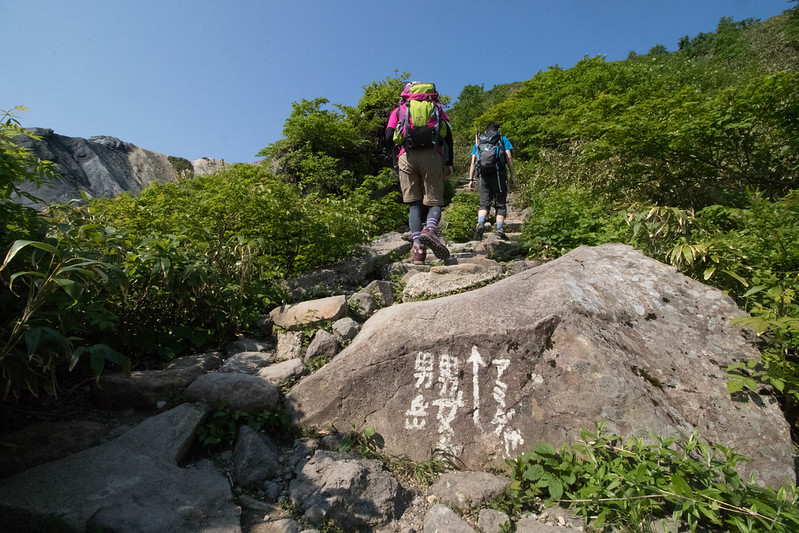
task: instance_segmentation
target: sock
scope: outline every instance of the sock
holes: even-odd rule
[[[496,224],[496,229],[499,230],[503,227],[504,223],[504,221],[497,221]]]
[[[429,209],[427,219],[427,226],[431,227],[432,229],[437,230],[439,222],[441,215],[441,206],[431,206]]]
[[[477,219],[478,225],[482,225],[484,224],[486,220],[486,216],[478,216],[478,221]]]

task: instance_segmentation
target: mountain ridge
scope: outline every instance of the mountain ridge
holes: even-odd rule
[[[192,162],[183,158],[171,156],[145,149],[112,136],[70,137],[58,134],[47,128],[29,128],[30,133],[37,137],[19,136],[15,142],[29,150],[40,159],[54,162],[58,176],[42,187],[29,183],[20,184],[20,189],[40,199],[45,203],[53,202],[66,203],[80,198],[85,194],[91,197],[113,197],[126,192],[137,195],[150,184],[176,181],[180,178],[211,173],[229,166],[223,159],[202,158]],[[15,198],[19,203],[37,208],[44,206],[24,198]]]

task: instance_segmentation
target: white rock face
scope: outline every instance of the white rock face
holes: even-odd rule
[[[204,157],[191,162],[195,173],[195,175],[202,175],[211,174],[220,170],[222,170],[228,166],[224,159],[219,159]]]
[[[21,184],[21,189],[45,201],[66,203],[75,199],[80,199],[82,191],[92,197],[113,197],[125,192],[137,195],[147,186],[154,182],[163,183],[177,180],[179,176],[168,156],[163,154],[144,149],[111,136],[96,136],[88,139],[58,135],[52,129],[28,128],[30,132],[40,137],[40,141],[24,136],[17,137],[16,142],[32,151],[39,159],[55,162],[59,177],[48,185],[38,188],[31,184]],[[226,168],[228,164],[224,160],[204,157],[191,163],[195,175],[209,174]],[[29,200],[20,198],[19,203],[40,207]]]

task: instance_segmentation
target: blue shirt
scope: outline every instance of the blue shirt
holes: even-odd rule
[[[504,148],[506,151],[514,149],[511,143],[506,136],[502,136],[502,140],[504,145]],[[477,155],[477,144],[475,144],[471,153],[471,155]]]

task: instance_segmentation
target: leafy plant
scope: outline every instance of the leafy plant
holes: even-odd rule
[[[21,127],[18,116],[15,112],[24,112],[28,110],[23,106],[17,106],[12,110],[0,110],[0,201],[8,200],[15,194],[35,202],[40,202],[38,198],[20,189],[19,185],[26,182],[30,182],[36,185],[42,185],[55,176],[55,167],[52,162],[39,159],[29,150],[15,141],[15,137],[23,136],[38,140],[40,137]]]
[[[130,366],[130,360],[106,344],[74,346],[81,339],[69,335],[81,330],[74,324],[82,322],[76,315],[89,322],[95,319],[100,319],[96,326],[108,326],[102,320],[113,320],[113,315],[93,312],[102,310],[92,302],[97,295],[124,290],[125,278],[113,265],[89,257],[79,256],[54,244],[35,241],[16,241],[9,250],[0,268],[0,275],[9,292],[2,297],[7,305],[9,320],[1,325],[5,340],[0,350],[0,375],[3,381],[3,399],[11,394],[17,397],[24,388],[36,395],[40,381],[44,382],[45,391],[53,395],[56,391],[56,372],[64,361],[68,361],[70,371],[84,355],[89,356],[91,369],[95,376],[101,375],[107,360],[127,370]]]
[[[477,219],[477,214],[479,207],[479,198],[477,193],[471,192],[469,193],[459,193],[455,194],[451,202],[446,208],[444,216],[447,222],[444,232],[444,236],[448,241],[457,242],[466,242],[471,240],[473,236]]]
[[[208,450],[215,451],[232,449],[239,432],[241,426],[246,425],[257,431],[265,433],[281,441],[292,438],[298,435],[298,429],[292,425],[290,415],[280,405],[274,411],[266,410],[257,414],[252,414],[232,409],[228,404],[220,402],[213,406],[202,425],[198,429],[197,434],[199,442]]]
[[[597,245],[602,243],[622,240],[624,235],[623,223],[618,215],[614,214],[609,205],[599,200],[595,194],[588,190],[572,186],[539,192],[530,204],[533,214],[522,229],[521,241],[529,248],[530,252],[549,257],[557,257],[579,245]]]
[[[363,430],[359,431],[354,429],[348,433],[342,441],[338,450],[345,453],[350,452],[356,453],[362,457],[375,459],[383,456],[379,450],[383,447],[382,438],[377,432],[373,426],[366,426]]]
[[[604,422],[596,424],[595,432],[581,431],[582,442],[557,451],[549,444],[537,444],[516,459],[507,461],[513,472],[506,507],[517,512],[530,507],[541,497],[547,504],[559,504],[573,508],[599,530],[607,523],[622,524],[637,531],[654,519],[668,517],[686,522],[691,531],[792,531],[799,527],[799,508],[796,504],[796,486],[789,485],[776,491],[743,482],[735,470],[736,464],[747,459],[725,447],[703,443],[695,432],[684,438],[650,436],[651,445],[642,438],[634,438],[625,443],[619,436],[605,434]]]

